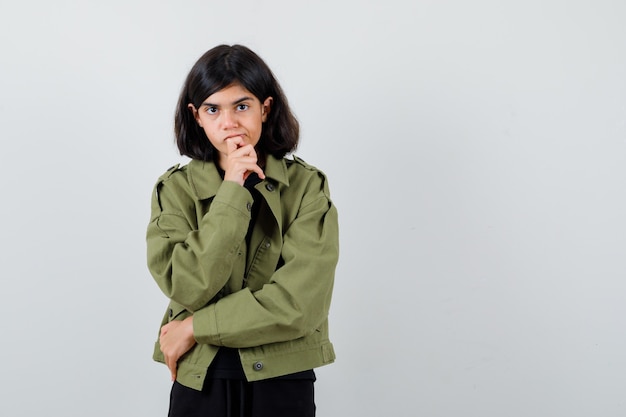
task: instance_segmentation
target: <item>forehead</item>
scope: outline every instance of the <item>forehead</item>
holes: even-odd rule
[[[227,104],[239,102],[243,99],[257,101],[259,100],[248,90],[240,84],[232,84],[212,94],[206,98],[205,103],[218,104]]]

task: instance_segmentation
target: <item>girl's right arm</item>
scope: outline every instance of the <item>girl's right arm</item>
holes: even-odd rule
[[[152,199],[151,218],[147,231],[147,257],[149,270],[162,291],[170,299],[180,304],[192,313],[206,305],[226,284],[230,276],[241,245],[245,238],[251,217],[250,208],[253,202],[251,194],[243,187],[233,182],[223,182],[213,200],[208,213],[200,219],[196,219],[195,201],[185,176],[181,171],[162,177],[155,187]]]

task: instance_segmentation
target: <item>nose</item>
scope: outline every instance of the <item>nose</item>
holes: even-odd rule
[[[223,117],[222,122],[224,129],[228,129],[232,128],[237,127],[237,117],[235,113],[230,111],[224,111],[222,114]]]

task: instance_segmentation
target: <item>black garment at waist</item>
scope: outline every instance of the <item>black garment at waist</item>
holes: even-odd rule
[[[207,379],[223,379],[246,380],[239,355],[238,350],[234,348],[220,347],[219,351],[208,369],[207,375]],[[278,377],[275,379],[309,379],[315,381],[316,377],[313,370],[307,370]]]

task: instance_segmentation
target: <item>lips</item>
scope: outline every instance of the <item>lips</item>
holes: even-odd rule
[[[245,134],[239,133],[241,134],[233,134],[228,136],[224,138],[224,140],[233,139],[231,138],[240,137],[245,138]]]

